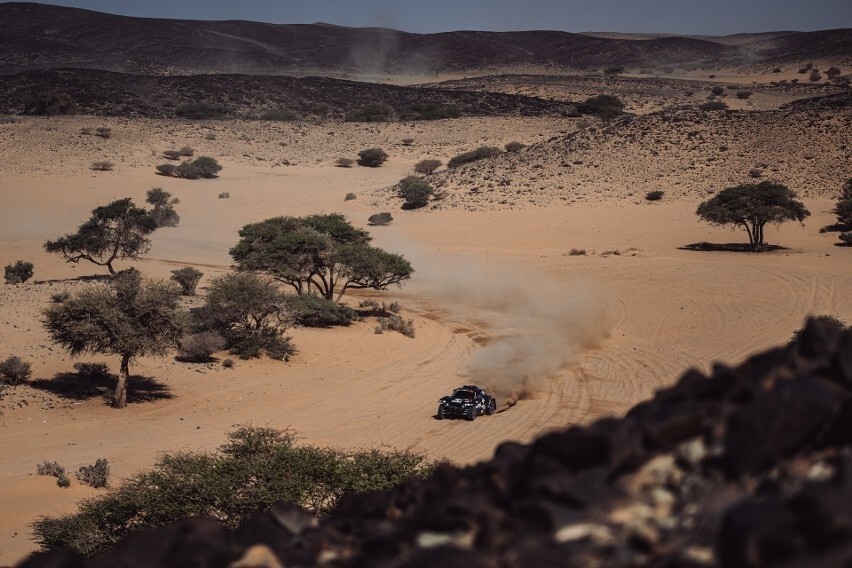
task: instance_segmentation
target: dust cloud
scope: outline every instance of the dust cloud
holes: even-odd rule
[[[414,260],[423,294],[437,300],[451,311],[445,317],[452,322],[481,329],[484,335],[483,346],[474,352],[467,365],[470,381],[493,392],[501,402],[511,404],[547,391],[562,372],[571,368],[583,351],[597,346],[610,334],[611,321],[604,302],[588,285],[577,281],[569,283],[557,282],[548,275],[529,271],[522,268],[487,266],[475,259],[431,259],[418,255]]]

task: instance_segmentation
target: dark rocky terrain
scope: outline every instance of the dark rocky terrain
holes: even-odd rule
[[[496,32],[460,31],[431,34],[416,34],[378,28],[349,28],[322,24],[300,25],[279,25],[240,21],[187,21],[134,18],[39,4],[10,2],[0,5],[0,71],[11,72],[37,68],[80,67],[148,74],[242,73],[258,74],[305,73],[436,73],[533,66],[557,70],[615,65],[637,67],[679,66],[691,68],[707,68],[783,64],[816,58],[841,56],[847,61],[852,53],[852,29],[750,36],[733,42],[720,38],[696,38],[677,36],[631,39],[550,31]]]
[[[382,102],[399,111],[412,105],[434,103],[440,106],[458,108],[463,116],[563,116],[577,113],[574,104],[562,101],[548,101],[539,98],[506,94],[443,89],[405,87],[318,77],[305,77],[234,75],[151,76],[83,69],[29,70],[15,75],[0,76],[0,113],[13,114],[25,112],[27,98],[35,93],[50,92],[67,94],[76,102],[80,113],[93,115],[156,118],[171,118],[176,116],[176,109],[182,105],[200,102],[226,105],[232,110],[226,115],[233,118],[257,118],[266,110],[285,108],[305,118],[312,116],[339,119],[369,103]]]
[[[852,561],[852,332],[812,320],[795,343],[754,356],[736,369],[718,365],[708,377],[694,370],[684,374],[675,386],[657,392],[653,399],[635,406],[623,419],[603,419],[586,428],[575,427],[542,436],[530,445],[507,443],[498,448],[492,460],[464,469],[443,465],[427,480],[412,479],[394,491],[346,497],[327,518],[319,519],[284,503],[258,515],[231,534],[213,519],[192,519],[126,539],[106,554],[86,561],[62,549],[30,558],[21,567],[240,566],[564,566],[848,566]]]

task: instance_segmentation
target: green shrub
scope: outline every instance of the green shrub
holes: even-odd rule
[[[464,164],[492,157],[501,153],[500,149],[495,147],[482,146],[474,150],[457,155],[450,159],[447,165],[452,168]]]
[[[32,278],[34,271],[34,266],[32,263],[25,261],[19,260],[12,264],[8,265],[4,268],[5,274],[5,284],[18,284],[23,283]]]
[[[398,196],[404,199],[402,208],[406,210],[418,209],[428,205],[430,199],[434,192],[434,188],[422,178],[415,176],[408,176],[399,182]]]
[[[277,121],[288,122],[300,120],[300,115],[297,113],[288,109],[282,108],[275,109],[271,109],[264,112],[260,117],[261,120],[268,121]]]
[[[214,517],[232,529],[259,512],[282,500],[308,508],[318,514],[326,514],[344,494],[390,490],[412,476],[428,475],[433,467],[423,455],[409,451],[384,452],[376,450],[347,451],[297,444],[295,434],[266,428],[240,427],[228,435],[228,442],[215,451],[206,453],[172,452],[161,456],[152,469],[132,476],[104,495],[82,501],[76,514],[38,518],[33,525],[34,538],[45,550],[66,546],[88,557],[105,550],[127,535],[144,530],[164,526],[187,517]]]
[[[95,464],[80,467],[76,473],[77,481],[94,488],[102,488],[107,486],[110,472],[108,461],[105,459],[98,459]]]
[[[223,350],[227,347],[227,342],[218,332],[212,331],[206,331],[200,333],[192,334],[184,337],[181,342],[178,358],[183,361],[190,362],[205,362],[209,361],[213,353]]]
[[[379,167],[387,160],[388,156],[381,148],[370,148],[360,151],[358,154],[359,157],[358,164],[365,167]]]
[[[414,171],[421,174],[428,175],[434,173],[442,164],[441,160],[433,159],[425,159],[418,162],[414,165]]]
[[[370,216],[368,219],[368,224],[375,226],[384,226],[390,224],[393,220],[391,213],[387,212],[382,212]]]
[[[171,271],[172,275],[170,279],[178,283],[181,287],[184,296],[194,296],[196,288],[204,273],[192,267],[185,267]]]
[[[351,308],[313,294],[304,294],[300,295],[292,295],[287,298],[286,305],[296,324],[307,327],[318,327],[349,326],[357,317],[357,313]]]
[[[392,120],[394,115],[394,108],[387,104],[382,102],[375,102],[367,104],[360,109],[349,114],[346,118],[347,121],[354,122],[387,122]]]
[[[153,205],[150,215],[154,220],[158,228],[167,227],[173,227],[179,225],[180,217],[173,207],[180,203],[179,199],[173,198],[170,193],[159,187],[149,189],[146,195],[146,203]]]
[[[658,201],[662,199],[664,195],[664,191],[660,190],[654,190],[646,193],[645,198],[647,201]]]
[[[51,91],[43,91],[34,93],[27,97],[24,102],[24,114],[35,115],[45,115],[49,116],[58,115],[71,115],[76,114],[79,110],[77,104],[70,95],[66,93]]]
[[[30,377],[32,373],[30,363],[24,361],[16,356],[12,355],[0,363],[0,383],[11,385],[17,385],[26,382]]]
[[[190,103],[178,106],[175,110],[176,115],[183,118],[194,119],[221,119],[234,111],[226,105],[220,103],[198,102]]]

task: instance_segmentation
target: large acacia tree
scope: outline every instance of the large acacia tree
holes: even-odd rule
[[[238,269],[265,273],[293,287],[298,294],[316,292],[328,300],[340,299],[348,288],[370,288],[381,290],[409,279],[414,270],[404,257],[369,245],[371,238],[368,232],[353,226],[342,215],[335,213],[314,215],[302,218],[279,217],[244,226],[239,233],[241,240],[229,251]]]
[[[113,276],[117,274],[112,263],[118,259],[137,259],[151,248],[148,236],[158,228],[157,220],[149,211],[134,204],[130,198],[124,198],[94,209],[90,218],[79,227],[76,233],[67,234],[52,241],[47,241],[44,245],[46,252],[62,254],[67,262],[77,263],[81,260],[87,260],[97,265],[106,266]]]
[[[178,305],[181,290],[173,283],[158,281],[143,281],[138,271],[132,269],[121,273],[111,282],[85,290],[63,302],[50,307],[45,312],[44,325],[53,340],[69,351],[72,356],[90,353],[119,356],[121,360],[119,376],[112,404],[118,408],[124,408],[127,398],[127,385],[130,363],[139,356],[163,356],[171,349],[177,347],[183,332],[183,320]]]
[[[764,181],[757,184],[744,184],[724,189],[711,199],[700,204],[695,213],[703,220],[714,225],[740,227],[747,232],[752,249],[757,252],[765,245],[764,228],[767,223],[779,224],[784,222],[796,220],[801,222],[810,215],[803,203],[795,199],[795,193],[784,185],[773,181]]]

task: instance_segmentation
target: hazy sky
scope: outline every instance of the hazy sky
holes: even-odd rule
[[[745,32],[852,28],[852,0],[491,0],[154,0],[52,0],[44,3],[78,7],[133,16],[186,19],[238,19],[278,23],[311,23],[319,21],[348,26],[383,26],[414,32],[436,32],[465,29],[506,31],[513,30],[546,29],[572,31],[670,32],[674,33],[722,35]]]

